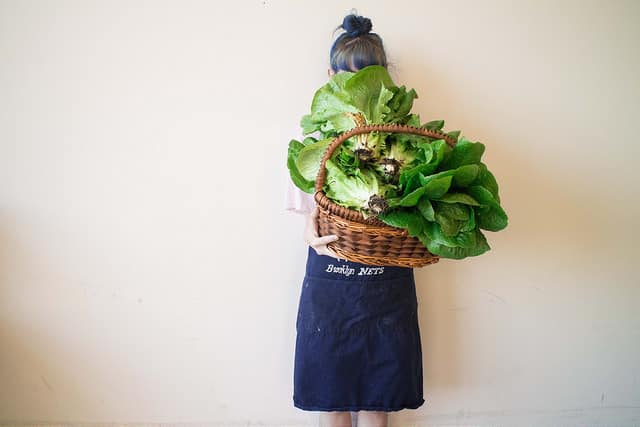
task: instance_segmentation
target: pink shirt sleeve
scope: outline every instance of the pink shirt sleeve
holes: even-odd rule
[[[312,212],[316,205],[316,203],[313,194],[306,193],[295,186],[288,175],[287,178],[287,185],[285,197],[285,210],[302,214],[307,214]]]

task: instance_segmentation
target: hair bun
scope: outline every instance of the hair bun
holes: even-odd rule
[[[353,14],[345,16],[342,24],[342,28],[346,31],[349,36],[355,37],[364,34],[368,33],[372,28],[372,24],[370,19],[365,17]]]

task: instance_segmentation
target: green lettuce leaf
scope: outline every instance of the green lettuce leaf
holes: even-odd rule
[[[305,146],[299,151],[295,160],[295,164],[300,174],[308,181],[315,181],[318,173],[321,160],[329,144],[333,140],[329,139],[325,139]]]
[[[287,167],[290,173],[290,176],[294,184],[304,192],[314,194],[315,181],[306,179],[298,169],[296,163],[296,159],[299,153],[304,147],[302,143],[296,140],[291,140],[288,147]]]
[[[476,244],[472,247],[462,247],[458,246],[454,247],[448,246],[434,241],[427,238],[420,239],[430,252],[443,258],[458,259],[480,255],[491,249],[487,242],[485,237],[477,227],[473,232],[475,235],[475,240]]]
[[[454,169],[464,165],[475,164],[479,163],[483,153],[484,153],[485,147],[482,143],[469,141],[463,137],[462,137],[453,148],[445,160],[439,165],[439,169],[442,170]]]
[[[479,228],[491,231],[499,231],[505,228],[508,223],[508,218],[505,212],[489,190],[481,186],[470,186],[467,190],[471,196],[481,204],[476,210],[477,221]]]

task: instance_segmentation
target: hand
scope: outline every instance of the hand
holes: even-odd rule
[[[304,241],[315,250],[318,255],[327,255],[335,258],[340,259],[331,249],[326,246],[329,243],[338,240],[338,236],[334,235],[328,235],[320,237],[318,235],[316,227],[318,214],[319,210],[317,205],[312,212],[305,218],[307,218],[304,235]]]

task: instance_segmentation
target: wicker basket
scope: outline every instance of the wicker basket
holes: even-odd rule
[[[374,217],[365,219],[360,212],[337,205],[328,198],[323,190],[326,178],[326,162],[343,142],[354,135],[365,134],[375,131],[397,133],[406,133],[442,139],[452,147],[457,143],[455,139],[441,132],[405,125],[387,124],[385,125],[370,125],[358,126],[336,137],[329,145],[324,153],[316,180],[314,197],[319,209],[318,220],[318,231],[320,236],[335,234],[340,238],[327,244],[340,258],[369,265],[383,266],[420,267],[439,262],[439,257],[430,253],[417,237],[409,236],[407,230],[390,226]]]

